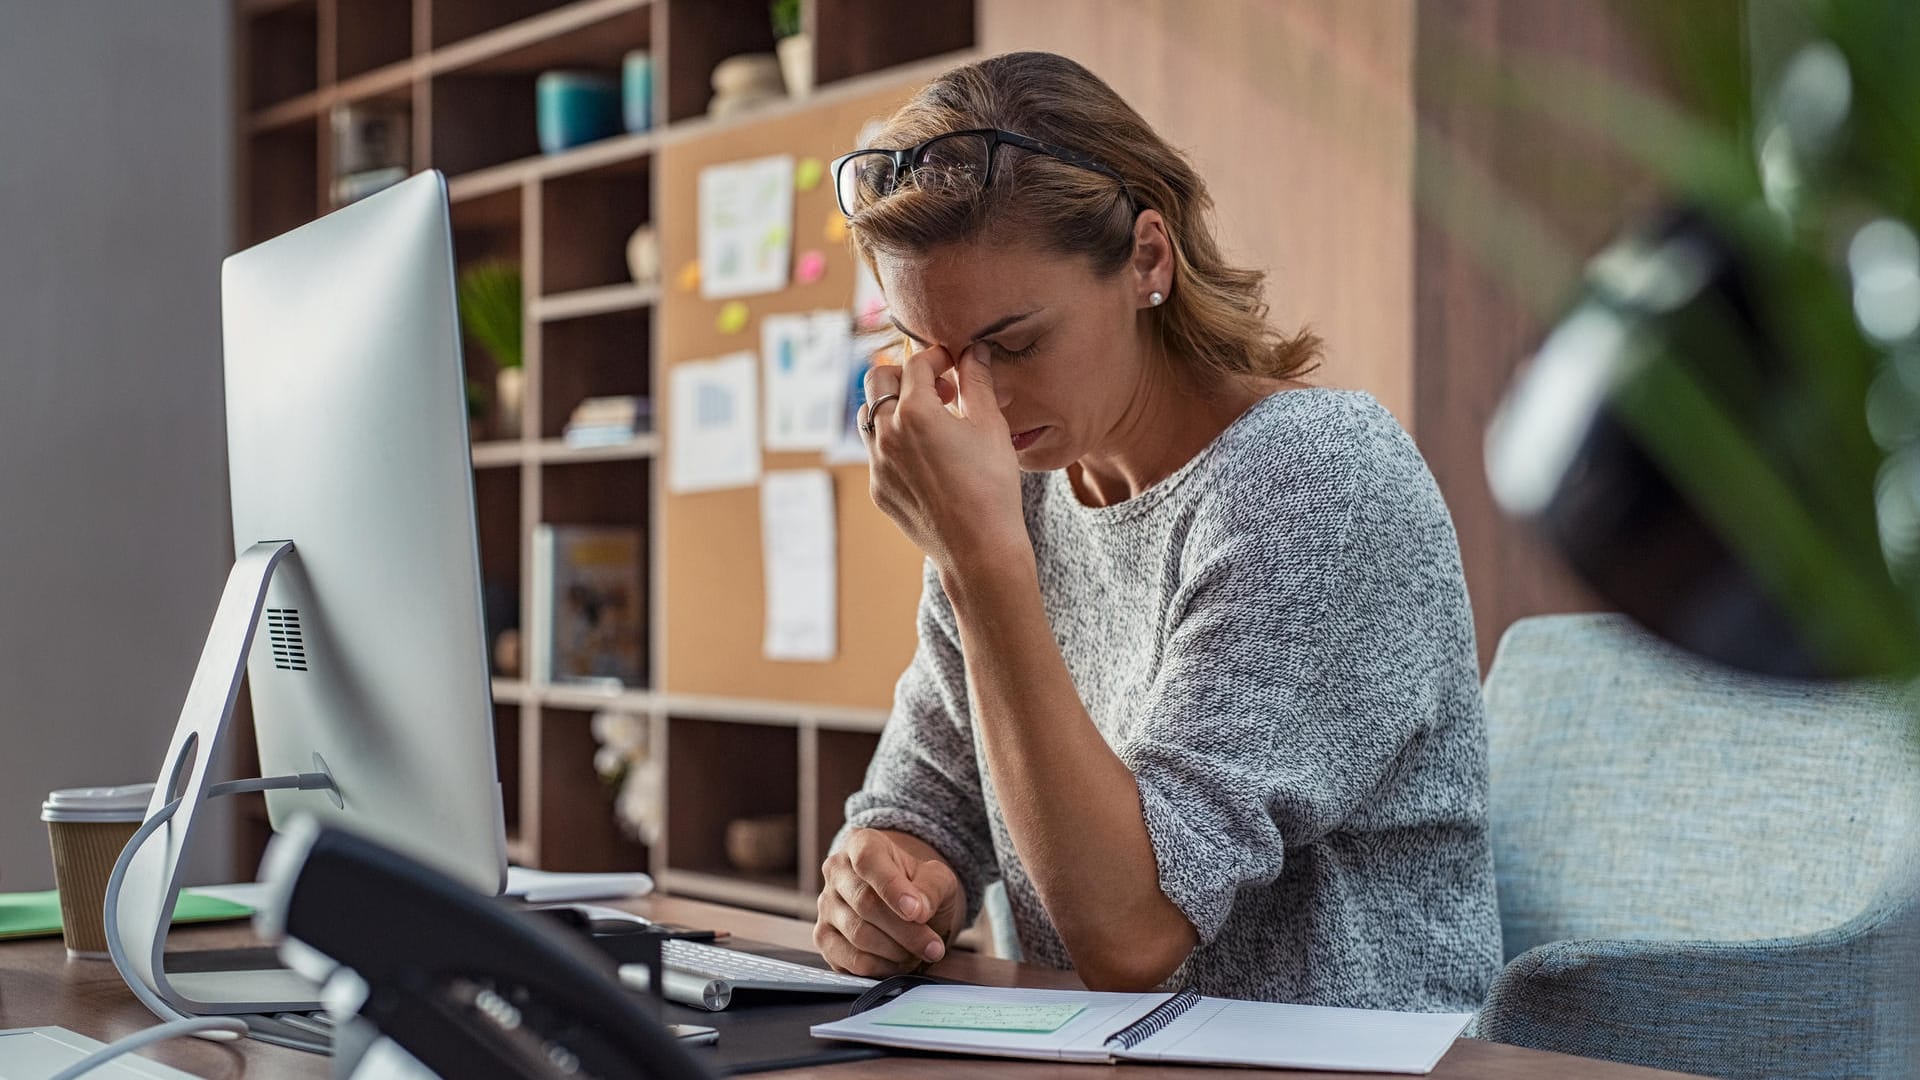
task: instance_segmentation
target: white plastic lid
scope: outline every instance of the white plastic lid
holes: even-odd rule
[[[50,793],[42,808],[42,820],[48,822],[106,822],[143,821],[154,787],[153,782],[117,786],[64,789]]]

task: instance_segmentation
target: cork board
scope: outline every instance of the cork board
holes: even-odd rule
[[[688,494],[662,494],[663,632],[662,688],[667,692],[850,707],[887,708],[894,683],[912,655],[923,557],[870,502],[866,465],[832,466],[837,512],[837,654],[825,663],[764,660],[764,578],[758,487]],[[676,280],[679,270],[698,256],[697,191],[699,171],[708,166],[780,154],[826,162],[849,149],[866,120],[887,115],[910,95],[915,86],[903,82],[886,89],[780,110],[766,119],[676,139],[660,149],[660,232],[666,295],[660,307],[662,359],[655,397],[668,435],[674,421],[665,390],[672,365],[747,349],[759,353],[761,318],[767,314],[851,307],[854,262],[845,242],[828,240],[828,221],[838,215],[829,180],[794,194],[794,256],[815,249],[826,257],[826,271],[819,281],[742,299],[752,316],[743,331],[723,334],[716,324],[723,301],[705,299]],[[823,467],[820,453],[762,453],[764,470]]]

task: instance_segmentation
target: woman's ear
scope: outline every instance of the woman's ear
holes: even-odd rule
[[[1134,245],[1131,265],[1139,306],[1158,306],[1171,291],[1174,265],[1173,249],[1164,219],[1155,209],[1145,209],[1137,215],[1134,224]]]

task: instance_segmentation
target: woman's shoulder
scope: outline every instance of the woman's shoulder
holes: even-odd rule
[[[1392,413],[1367,392],[1307,387],[1274,393],[1253,403],[1196,457],[1170,477],[1126,502],[1095,509],[1078,506],[1060,473],[1029,473],[1022,476],[1023,498],[1031,532],[1044,533],[1059,525],[1140,523],[1150,528],[1171,526],[1189,549],[1229,544],[1236,536],[1257,532],[1271,546],[1302,550],[1342,534],[1356,503],[1431,484],[1423,459]]]
[[[1270,455],[1273,450],[1286,449],[1296,457],[1307,457],[1316,452],[1348,457],[1365,450],[1365,443],[1391,432],[1404,433],[1395,418],[1369,391],[1308,386],[1273,393],[1255,402],[1223,433],[1215,448],[1224,463]]]
[[[1224,559],[1239,565],[1261,566],[1278,583],[1311,580],[1329,582],[1382,573],[1397,577],[1459,574],[1457,544],[1451,517],[1431,472],[1412,439],[1390,411],[1366,392],[1316,389],[1286,391],[1259,403],[1228,432],[1198,489],[1181,546],[1181,562],[1192,574]]]
[[[1393,414],[1366,391],[1314,387],[1278,392],[1256,403],[1220,437],[1205,463],[1196,510],[1202,515],[1250,525],[1271,525],[1276,515],[1290,521],[1345,520],[1356,501],[1380,497],[1393,489],[1430,483],[1423,458]]]

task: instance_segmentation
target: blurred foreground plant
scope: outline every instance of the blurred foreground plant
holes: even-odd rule
[[[1523,56],[1496,73],[1462,71],[1463,82],[1499,101],[1602,136],[1672,192],[1670,208],[1630,231],[1589,262],[1581,289],[1508,395],[1487,436],[1489,482],[1502,507],[1534,522],[1608,599],[1673,641],[1725,662],[1778,675],[1908,675],[1920,670],[1920,150],[1920,71],[1909,46],[1920,39],[1920,5],[1906,0],[1756,0],[1744,8],[1745,41],[1696,32],[1693,4],[1643,5],[1639,29],[1648,48],[1665,57],[1689,108],[1616,78],[1555,58]]]

